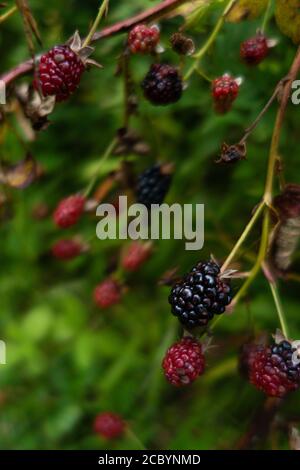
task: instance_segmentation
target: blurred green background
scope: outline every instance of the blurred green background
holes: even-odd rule
[[[78,92],[66,103],[58,105],[51,117],[51,125],[27,145],[44,170],[44,176],[25,190],[3,188],[11,201],[10,218],[0,221],[0,252],[0,338],[7,343],[7,365],[0,365],[0,447],[11,449],[52,449],[137,448],[137,443],[129,436],[109,444],[92,433],[92,422],[97,413],[108,410],[120,413],[146,447],[162,449],[232,449],[246,435],[255,413],[265,398],[238,375],[236,366],[239,348],[252,330],[273,333],[279,324],[267,283],[260,275],[251,288],[246,302],[242,302],[232,316],[225,317],[216,328],[213,348],[208,352],[206,374],[187,389],[174,389],[164,379],[160,365],[166,349],[182,332],[171,314],[167,299],[170,288],[158,286],[158,281],[165,271],[177,265],[182,274],[199,260],[209,258],[210,254],[221,260],[228,254],[262,195],[270,140],[276,109],[274,104],[248,142],[248,159],[232,166],[214,164],[222,142],[235,143],[265,104],[276,84],[287,72],[297,48],[282,35],[271,20],[267,33],[280,40],[266,61],[257,68],[249,69],[239,59],[239,43],[253,34],[261,23],[260,19],[243,23],[225,25],[203,63],[206,73],[213,78],[227,71],[245,79],[231,113],[218,117],[212,109],[209,84],[196,75],[192,77],[181,101],[170,107],[154,108],[141,97],[139,84],[151,62],[151,57],[133,57],[131,65],[139,96],[139,115],[133,118],[131,125],[151,147],[150,157],[132,157],[137,173],[158,160],[173,161],[177,167],[167,202],[205,203],[205,247],[200,253],[185,250],[183,241],[156,241],[154,255],[139,273],[128,276],[128,291],[120,305],[103,312],[94,307],[92,296],[93,287],[105,277],[111,258],[123,244],[118,241],[101,242],[95,236],[96,218],[87,216],[67,234],[79,233],[91,242],[91,252],[67,264],[54,260],[47,254],[52,243],[62,236],[49,217],[39,221],[31,215],[38,204],[47,204],[51,212],[60,199],[85,187],[97,169],[97,162],[123,122],[123,78],[114,76],[117,58],[122,49],[124,35],[98,42],[95,57],[105,68],[95,69],[84,75]],[[85,35],[99,5],[98,0],[52,0],[48,2],[29,0],[43,39],[43,50],[65,40],[77,29]],[[16,14],[0,26],[1,73],[29,57],[20,16]],[[299,107],[289,105],[281,145],[287,181],[299,183]],[[300,394],[294,393],[280,408],[277,424],[266,439],[253,443],[259,448],[288,448],[288,424],[300,422]],[[293,338],[300,337],[299,290],[295,282],[279,285]],[[125,18],[154,4],[148,0],[112,1],[106,25]],[[200,22],[190,33],[198,47],[203,44],[221,12],[225,2],[217,2],[216,6],[206,11]],[[24,157],[24,150],[15,132],[6,131],[1,137],[1,158],[14,163]],[[183,21],[180,16],[161,22],[162,43],[166,49],[161,59],[176,65],[180,59],[169,48],[169,37]],[[112,157],[103,164],[99,180],[121,163],[119,157]],[[245,252],[254,256],[259,238],[259,226],[245,246]],[[252,262],[240,256],[242,270],[248,270]],[[26,141],[22,130],[10,114],[12,124]],[[299,252],[293,265],[293,273],[300,269]],[[233,283],[236,291],[240,281]]]

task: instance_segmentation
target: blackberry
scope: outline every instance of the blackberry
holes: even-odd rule
[[[67,228],[71,226],[76,224],[80,218],[83,212],[86,200],[83,196],[78,194],[76,195],[72,195],[60,201],[60,202],[54,212],[53,217],[55,223],[58,227],[63,228]]]
[[[203,373],[205,366],[205,358],[202,349],[202,345],[194,338],[185,337],[180,341],[172,345],[168,350],[162,364],[166,379],[174,386],[182,386],[187,385],[194,381],[197,377]]]
[[[154,25],[150,27],[144,24],[139,24],[134,27],[130,32],[128,36],[128,44],[130,51],[134,54],[138,53],[145,54],[154,52],[159,41],[160,37],[160,33],[158,27]]]
[[[111,279],[107,279],[102,282],[98,284],[94,290],[94,300],[96,305],[100,308],[104,309],[116,304],[120,302],[121,298],[121,289],[118,283]]]
[[[142,83],[145,98],[155,105],[166,105],[177,102],[181,98],[183,87],[182,80],[176,68],[166,64],[152,64],[150,69]]]
[[[243,61],[249,65],[257,65],[263,61],[267,56],[269,52],[268,41],[266,37],[260,33],[253,37],[248,39],[241,44],[240,51],[240,55]]]
[[[231,289],[229,284],[220,279],[220,267],[215,263],[211,261],[209,262],[200,262],[179,282],[172,288],[169,298],[169,302],[172,308],[172,312],[184,326],[190,328],[206,326],[216,313],[218,315],[225,312],[226,308],[230,303],[232,299]]]
[[[214,102],[214,107],[216,112],[220,114],[224,114],[230,110],[234,101],[237,97],[239,92],[240,80],[232,77],[228,74],[224,74],[224,75],[213,80],[212,85],[212,94]]]
[[[66,100],[77,88],[80,82],[82,73],[85,71],[85,65],[78,54],[67,45],[57,45],[41,57],[34,83],[35,88],[41,90],[43,96],[55,96],[58,102]]]
[[[78,240],[74,239],[64,239],[57,241],[52,247],[52,253],[54,257],[61,260],[65,260],[65,261],[73,259],[81,254],[83,250],[83,246],[82,245]]]
[[[164,165],[156,164],[156,165],[144,171],[138,178],[136,190],[136,195],[138,203],[143,204],[149,208],[153,204],[161,204],[163,201],[169,189],[171,182],[172,176],[169,170],[169,165]]]
[[[125,428],[125,424],[121,417],[115,413],[109,412],[104,412],[98,415],[97,415],[94,421],[93,428],[95,433],[109,440],[119,438],[124,432]]]
[[[137,271],[148,259],[151,255],[152,250],[152,246],[151,242],[149,243],[142,243],[138,241],[133,241],[127,248],[124,253],[122,260],[122,266],[126,271],[133,272]]]
[[[289,392],[297,390],[300,385],[300,363],[293,361],[293,356],[296,350],[289,341],[285,340],[278,344],[274,344],[268,347],[260,347],[256,353],[250,367],[250,375],[249,373],[250,382],[257,388],[270,396],[281,398],[285,396]]]

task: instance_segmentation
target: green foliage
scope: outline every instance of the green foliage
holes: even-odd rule
[[[94,173],[98,160],[122,123],[123,115],[123,80],[114,74],[124,38],[118,37],[101,41],[97,45],[95,57],[105,67],[85,74],[80,89],[69,102],[57,106],[51,117],[51,125],[29,144],[33,154],[45,171],[44,176],[24,191],[5,189],[12,202],[12,218],[1,223],[0,338],[7,343],[7,365],[0,367],[0,447],[14,449],[50,449],[135,448],[137,444],[128,437],[109,444],[92,435],[92,421],[98,412],[109,410],[120,413],[146,447],[164,449],[202,449],[233,448],[248,428],[253,413],[262,403],[263,397],[236,373],[237,352],[251,330],[273,332],[279,325],[267,283],[261,275],[250,289],[248,301],[239,305],[232,316],[224,317],[216,328],[214,342],[218,346],[209,352],[207,373],[190,388],[182,390],[173,389],[165,382],[160,366],[165,349],[181,334],[167,302],[168,288],[156,285],[165,271],[177,265],[181,272],[213,253],[216,258],[225,259],[249,219],[252,210],[262,195],[268,155],[276,108],[274,104],[249,140],[247,160],[232,166],[215,165],[222,142],[236,143],[270,97],[276,84],[288,71],[296,49],[288,39],[280,34],[274,22],[270,23],[268,34],[280,38],[279,44],[261,66],[251,70],[239,61],[239,45],[261,25],[261,19],[239,24],[226,24],[202,64],[207,74],[213,77],[228,71],[245,79],[239,97],[228,116],[216,116],[212,110],[209,85],[195,73],[180,103],[159,110],[143,100],[137,84],[140,99],[139,114],[131,124],[151,146],[151,157],[133,157],[135,168],[140,171],[158,160],[172,160],[176,166],[174,183],[168,197],[169,202],[206,204],[205,247],[201,253],[186,252],[182,241],[159,241],[155,246],[155,254],[140,272],[128,278],[129,289],[122,304],[103,312],[97,310],[92,301],[92,290],[106,275],[106,270],[112,256],[121,247],[121,242],[100,242],[95,235],[96,219],[89,216],[68,233],[80,233],[91,242],[91,252],[66,265],[53,260],[47,255],[52,242],[61,236],[49,218],[38,221],[32,218],[32,209],[39,203],[47,203],[52,211],[59,199],[85,187]],[[44,2],[30,0],[31,7],[38,24],[45,48],[64,41],[77,29],[84,36],[100,2],[72,0]],[[1,58],[2,70],[6,70],[28,57],[20,16],[16,14],[0,26]],[[284,157],[287,181],[299,183],[298,131],[299,107],[289,105],[280,151]],[[293,282],[281,285],[284,306],[293,337],[299,337],[299,296]],[[112,2],[107,24],[129,16],[154,4],[147,0]],[[15,133],[8,133],[1,146],[1,156],[11,163],[23,158],[23,149]],[[162,42],[166,48],[164,59],[176,65],[179,59],[169,48],[168,37],[183,21],[177,17],[162,22]],[[204,43],[221,11],[218,7],[210,11],[203,24],[196,25],[194,37],[197,48]],[[291,397],[281,408],[281,417],[285,423],[299,420],[300,393]],[[132,57],[132,71],[138,85],[151,61],[150,57]],[[278,442],[278,448],[288,448],[287,433],[274,429],[272,438],[257,444],[261,449]],[[247,253],[254,257],[259,236],[257,229],[247,243]],[[112,157],[102,169],[103,175],[118,165],[118,157]],[[251,269],[251,260],[241,257],[241,270]],[[300,267],[299,255],[293,266],[293,271]],[[242,281],[234,281],[234,289],[238,289]],[[12,120],[21,135],[23,130]]]

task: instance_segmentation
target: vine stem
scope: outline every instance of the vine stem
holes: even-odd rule
[[[161,18],[185,3],[192,1],[190,0],[164,0],[157,5],[146,10],[141,13],[118,22],[103,29],[101,31],[95,32],[91,39],[91,43],[120,34],[125,33],[136,25],[143,22],[150,22]],[[33,70],[34,64],[34,60],[26,60],[26,61],[18,65],[0,76],[0,79],[7,85],[20,77],[29,73]]]
[[[113,151],[117,143],[117,139],[115,137],[108,146],[101,157],[99,161],[99,166],[95,176],[94,176],[84,192],[84,196],[87,197],[89,196],[95,185],[98,178],[98,171],[101,167],[104,162],[106,161]]]
[[[266,255],[268,247],[269,231],[269,212],[267,208],[265,210],[265,214],[263,222],[262,234],[260,246],[258,254],[256,261],[249,274],[249,276],[240,289],[234,298],[232,304],[233,309],[245,294],[260,270]]]
[[[10,17],[17,11],[17,6],[14,6],[12,7],[6,12],[0,16],[0,24],[7,20]]]
[[[269,221],[270,217],[269,212],[269,208],[272,208],[272,203],[274,179],[276,162],[279,160],[279,148],[281,132],[282,127],[287,106],[289,101],[292,84],[298,74],[300,67],[300,46],[297,51],[289,73],[282,86],[280,105],[277,114],[272,137],[268,165],[263,201],[267,207],[265,210],[262,233],[261,241],[258,256],[249,276],[235,297],[233,303],[234,307],[243,296],[254,279],[260,270],[267,254],[269,235]]]
[[[147,450],[145,446],[133,431],[130,427],[127,427],[125,432],[128,438],[135,444],[136,444],[139,450]]]
[[[269,0],[268,3],[263,20],[261,30],[263,32],[265,32],[266,28],[266,27],[271,16],[272,15],[270,15],[273,4],[273,0]]]
[[[92,39],[95,34],[98,27],[103,16],[107,14],[108,9],[109,5],[109,0],[103,0],[103,1],[99,8],[98,14],[88,34],[83,43],[82,47],[85,47],[89,45],[92,40]]]
[[[201,59],[207,52],[214,42],[218,34],[222,28],[226,17],[229,12],[237,0],[230,0],[214,28],[211,34],[206,42],[200,50],[193,56],[195,60],[187,72],[184,77],[184,81],[187,81],[198,67],[199,63]]]
[[[287,106],[290,98],[291,89],[293,82],[296,78],[300,68],[300,47],[299,47],[289,73],[283,86],[281,97],[280,106],[277,115],[274,128],[271,145],[270,152],[267,175],[264,194],[264,202],[271,207],[274,178],[276,162],[280,160],[279,153],[279,147],[281,131]]]
[[[272,293],[278,316],[281,327],[281,329],[283,333],[286,338],[289,338],[287,323],[282,305],[279,294],[277,284],[274,282],[270,282],[269,280],[269,285]]]
[[[261,201],[257,207],[256,208],[250,220],[241,235],[234,247],[223,264],[221,270],[223,272],[227,269],[244,242],[250,233],[254,225],[258,219],[262,212],[265,205],[264,201]]]

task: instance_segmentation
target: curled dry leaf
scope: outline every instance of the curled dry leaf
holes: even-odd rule
[[[15,91],[16,96],[22,108],[25,115],[29,120],[34,131],[38,131],[43,130],[47,128],[49,124],[48,117],[54,109],[55,105],[55,96],[50,96],[45,98],[40,95],[37,90],[33,90],[29,85],[22,85],[17,87]]]
[[[0,175],[3,183],[13,188],[19,189],[23,189],[27,187],[35,180],[37,173],[37,167],[36,162],[33,157],[29,153],[25,158],[16,164],[8,166],[2,166],[2,175]]]

